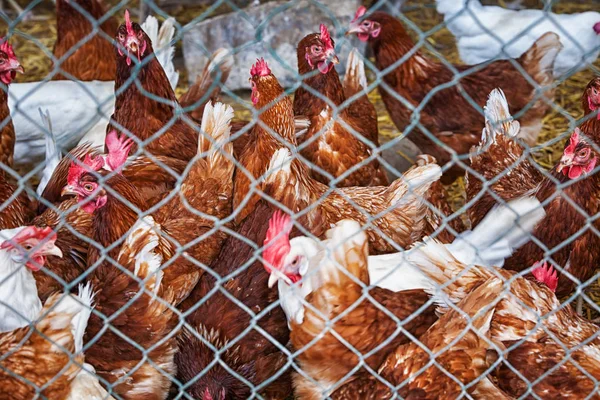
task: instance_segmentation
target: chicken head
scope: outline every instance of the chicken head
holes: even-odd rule
[[[320,33],[310,34],[303,38],[298,45],[298,54],[299,60],[305,60],[310,68],[310,70],[314,70],[316,68],[323,74],[327,74],[334,66],[334,64],[338,64],[339,60],[335,52],[333,41],[327,27],[323,23],[320,26]]]
[[[569,140],[569,144],[564,151],[560,161],[557,166],[557,172],[561,172],[570,179],[578,179],[582,174],[586,175],[592,172],[596,165],[598,157],[591,145],[582,139],[580,130],[576,128]]]
[[[17,72],[24,73],[24,70],[14,53],[13,47],[8,43],[8,39],[0,39],[0,81],[6,85],[9,85],[15,77]]]
[[[360,19],[365,15],[367,10],[363,5],[357,11],[353,20],[351,21],[349,29],[346,34],[347,35],[354,33],[361,41],[365,42],[371,37],[375,38],[379,36],[381,32],[381,25],[379,22],[369,19]]]
[[[583,108],[586,114],[598,110],[600,107],[600,77],[597,77],[591,80],[584,91],[582,102],[583,102]],[[600,112],[597,117],[600,121]]]
[[[107,200],[107,195],[103,187],[101,187],[95,174],[89,173],[99,171],[104,165],[104,160],[100,157],[93,158],[88,154],[84,159],[83,164],[79,161],[73,161],[69,169],[67,181],[67,186],[64,187],[61,193],[62,196],[71,195],[75,195],[83,210],[89,213],[93,213],[97,209],[105,205]]]
[[[128,67],[129,65],[130,67],[133,57],[136,57],[139,63],[145,55],[152,53],[150,40],[139,24],[131,22],[129,11],[125,10],[125,23],[120,26],[117,32],[117,43],[118,41],[117,51],[120,57],[124,57]]]
[[[3,242],[0,246],[0,250],[8,251],[12,260],[17,263],[25,265],[33,271],[38,271],[45,263],[46,257],[50,255],[62,257],[62,252],[55,244],[58,235],[49,227],[44,228],[33,226],[27,226],[21,230],[13,237]]]

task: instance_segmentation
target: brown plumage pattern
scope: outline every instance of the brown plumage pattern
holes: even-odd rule
[[[364,231],[357,234],[346,226],[338,225],[334,229],[332,243],[327,245],[332,255],[313,267],[317,270],[306,273],[320,276],[314,280],[322,282],[320,287],[314,289],[305,300],[313,307],[304,306],[305,313],[302,324],[292,320],[290,340],[295,350],[304,350],[297,355],[296,361],[302,369],[312,380],[299,373],[294,373],[294,386],[296,395],[303,399],[320,399],[331,386],[341,382],[359,364],[360,359],[352,349],[362,354],[371,354],[365,361],[370,368],[377,369],[390,352],[402,344],[409,343],[410,339],[401,332],[397,332],[398,322],[378,307],[383,307],[400,321],[404,329],[417,337],[424,333],[437,319],[433,307],[428,307],[429,296],[420,289],[395,293],[385,289],[373,288],[368,291],[376,302],[364,297],[362,284],[369,285],[369,278],[367,266],[368,241]],[[336,239],[337,234],[344,235],[344,241]],[[331,328],[327,327],[328,321],[336,320]],[[334,329],[336,336],[328,330]]]
[[[87,268],[87,259],[89,244],[92,237],[92,215],[78,208],[76,199],[72,198],[57,204],[55,208],[49,208],[32,220],[32,224],[39,227],[51,227],[57,234],[55,245],[62,251],[63,257],[48,256],[43,269],[33,272],[37,286],[39,299],[43,302],[54,292],[63,291],[65,283],[70,283],[82,274]],[[73,231],[88,238],[88,241],[76,236]],[[54,278],[47,270],[57,275],[59,279]]]
[[[35,325],[35,329],[25,327],[6,333],[0,333],[0,353],[7,356],[0,361],[0,400],[29,400],[35,397],[35,387],[40,388],[50,383],[40,394],[48,399],[66,399],[70,392],[71,383],[79,371],[79,366],[84,362],[82,354],[75,356],[72,363],[69,354],[75,353],[75,346],[71,324],[74,315],[66,312],[55,311],[51,310],[60,300],[63,294],[56,294],[49,298],[41,312],[44,317]],[[6,369],[18,375],[29,382],[18,379],[7,373]]]
[[[472,151],[473,168],[487,179],[502,177],[490,187],[502,200],[509,201],[525,195],[536,196],[544,205],[546,216],[531,233],[549,249],[556,249],[550,256],[556,263],[583,283],[592,277],[600,260],[600,238],[590,229],[584,229],[587,223],[585,216],[570,203],[573,202],[590,216],[596,215],[600,210],[596,194],[600,188],[600,176],[593,171],[582,173],[577,179],[570,179],[558,170],[562,160],[550,171],[543,173],[530,161],[530,157],[514,139],[519,130],[518,122],[513,121],[504,103],[494,101],[491,95],[485,112],[489,115],[480,146]],[[534,241],[530,241],[516,251],[505,263],[505,268],[518,271],[528,268],[545,257],[546,251]],[[469,214],[473,226],[477,225],[485,215],[496,203],[495,199],[487,192],[470,207]],[[481,181],[470,174],[467,180],[467,201],[473,200],[482,189]],[[560,276],[557,295],[564,296],[573,290],[575,283],[567,274],[561,274],[558,270]],[[584,141],[581,134],[577,134],[581,139],[575,148],[575,154],[589,147],[590,154],[589,159],[600,156],[589,142]],[[509,167],[509,173],[501,171],[505,167]],[[598,229],[599,223],[594,220],[593,225]],[[557,189],[557,183],[564,185]]]
[[[343,87],[336,69],[332,68],[325,74],[318,72],[310,66],[306,58],[306,53],[313,46],[326,47],[318,33],[314,33],[303,38],[297,46],[298,68],[299,75],[306,76],[303,83],[324,96],[337,108],[338,113],[328,103],[301,86],[296,90],[294,100],[294,114],[309,117],[311,125],[307,132],[299,138],[301,154],[312,164],[336,178],[351,170],[355,171],[334,185],[338,187],[357,186],[380,186],[387,185],[388,181],[384,170],[376,159],[369,162],[373,153],[372,147],[379,147],[377,114],[374,106],[365,94],[348,104],[344,104],[348,98],[364,91],[360,83],[361,78],[357,69],[362,61],[356,53],[351,53]],[[332,180],[312,169],[311,175],[320,182],[327,184]],[[362,135],[369,145],[354,135]],[[358,168],[363,163],[367,164]]]
[[[15,132],[10,113],[10,110],[8,106],[8,94],[4,89],[0,88],[0,163],[4,164],[5,167],[12,167],[14,159],[14,148],[16,139]],[[0,174],[5,175],[4,168],[0,169]],[[0,58],[2,58],[4,53],[0,52]]]
[[[175,357],[178,368],[178,379],[188,382],[213,362],[215,354],[195,336],[200,335],[219,350],[228,342],[238,338],[234,344],[220,354],[221,359],[231,368],[256,386],[275,375],[279,377],[260,393],[270,399],[286,399],[291,390],[289,371],[283,372],[287,357],[266,337],[255,329],[243,333],[253,318],[250,314],[219,291],[211,293],[215,288],[216,281],[212,274],[204,274],[196,288],[180,307],[186,311],[199,302],[204,302],[185,319],[197,331],[193,333],[186,331],[179,337],[179,351]],[[221,288],[243,304],[255,315],[261,315],[257,324],[284,348],[290,337],[285,315],[279,306],[264,314],[265,308],[278,299],[277,290],[267,288],[268,275],[259,259],[253,259],[256,247],[262,246],[268,226],[265,222],[270,219],[273,211],[269,204],[260,200],[236,232],[254,244],[250,245],[232,236],[228,236],[218,258],[210,265],[211,269],[221,277],[231,277],[220,284]],[[251,389],[217,363],[185,391],[195,398],[204,398],[206,391],[215,399],[220,398],[228,400],[247,398],[251,393]]]
[[[534,89],[520,71],[507,60],[499,60],[471,70],[472,66],[453,66],[461,73],[470,72],[458,80],[459,85],[452,85],[436,92],[423,106],[419,113],[419,121],[436,139],[447,146],[449,150],[437,144],[417,127],[408,136],[423,152],[434,156],[442,166],[452,160],[452,150],[459,155],[467,155],[471,147],[478,143],[482,126],[482,109],[472,106],[469,99],[482,108],[485,103],[487,94],[496,87],[502,87],[506,94],[513,114],[533,102],[519,119],[523,128],[519,137],[533,145],[541,129],[541,119],[549,108],[543,98],[553,99],[553,90],[546,87],[541,98],[534,98]],[[410,124],[413,112],[395,98],[400,95],[416,108],[432,90],[453,80],[456,76],[448,67],[427,57],[421,51],[416,51],[405,61],[384,75],[384,81],[394,92],[390,92],[384,87],[379,85],[379,90],[388,111],[397,128],[402,131]],[[385,13],[377,11],[363,18],[380,24],[380,34],[376,37],[368,37],[375,56],[378,71],[389,69],[416,46],[399,20]],[[545,87],[553,82],[552,74],[554,59],[561,47],[558,35],[547,32],[529,50],[516,60],[538,85]],[[464,169],[455,165],[444,177],[445,181],[450,181],[464,173]],[[463,156],[463,162],[468,162]]]
[[[246,147],[239,161],[247,171],[237,170],[234,182],[234,210],[240,209],[235,221],[242,221],[259,199],[259,195],[252,192],[260,190],[295,213],[311,206],[312,210],[307,215],[307,226],[314,235],[321,236],[328,227],[345,218],[354,219],[365,224],[369,216],[374,216],[373,223],[377,229],[369,229],[368,233],[372,252],[377,253],[396,251],[397,246],[406,247],[423,236],[427,225],[426,217],[426,206],[422,201],[429,187],[439,176],[439,168],[435,165],[419,166],[412,169],[388,186],[343,188],[332,191],[325,185],[312,178],[306,165],[289,153],[288,146],[295,146],[294,123],[291,101],[283,95],[283,90],[274,75],[253,78],[260,94],[256,109],[268,108],[260,114],[260,122],[252,129],[250,142],[254,145]],[[407,180],[412,183],[412,192],[409,196]],[[256,181],[256,189],[252,189],[252,180]],[[398,205],[400,198],[405,200]],[[248,177],[248,171],[254,179]]]
[[[115,129],[121,132],[121,127],[143,141],[148,141],[144,146],[144,151],[154,155],[161,155],[188,161],[195,156],[198,143],[198,128],[190,117],[176,116],[175,111],[179,104],[166,75],[158,60],[153,56],[136,74],[135,79],[138,83],[130,82],[125,89],[122,88],[126,81],[130,79],[132,71],[135,67],[137,59],[128,65],[126,60],[128,56],[124,51],[122,56],[116,48],[114,52],[117,59],[117,71],[115,83],[115,92],[123,91],[116,96],[115,109],[106,132]],[[152,42],[137,22],[132,24],[132,28],[140,42],[140,51],[144,47],[144,54],[138,54],[142,62],[153,53]],[[117,37],[127,38],[127,30],[124,23],[118,29]],[[135,144],[132,149],[132,155],[138,150]],[[161,102],[154,100],[155,97],[161,98]],[[143,88],[144,93],[137,87]]]
[[[69,2],[76,2],[78,6],[90,14],[92,18],[99,21],[105,17],[106,11],[100,0],[56,0],[57,36],[53,52],[54,58],[59,59],[73,51],[65,60],[55,67],[68,74],[72,75],[72,78],[59,73],[51,78],[55,80],[74,79],[85,81],[98,80],[103,81],[111,81],[115,79],[116,69],[114,54],[113,38],[118,28],[118,22],[114,15],[109,16],[99,25],[99,32],[88,38],[92,34],[93,28],[89,19],[72,6]]]

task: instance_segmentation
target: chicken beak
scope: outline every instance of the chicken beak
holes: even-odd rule
[[[19,61],[13,58],[13,59],[9,59],[8,70],[24,74],[24,69],[20,63],[19,62]]]
[[[345,36],[349,36],[355,33],[359,33],[360,31],[360,26],[358,25],[350,25],[350,26],[347,32],[346,30]]]
[[[63,257],[63,254],[61,250],[53,243],[46,246],[45,245],[40,254],[46,256],[51,256],[49,255],[55,256],[61,258]]]
[[[268,282],[268,287],[271,288],[277,283],[278,279],[278,277],[276,273],[274,272],[272,272],[269,277]]]
[[[336,57],[338,56],[334,54],[331,60],[333,64],[339,64],[340,62],[338,57]]]
[[[76,192],[74,187],[70,185],[68,185],[64,187],[61,192],[61,196],[73,195],[77,195],[77,192]]]

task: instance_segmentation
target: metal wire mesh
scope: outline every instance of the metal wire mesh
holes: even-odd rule
[[[599,278],[595,274],[585,281],[578,279],[569,260],[555,260],[564,248],[571,247],[591,232],[599,238],[596,214],[590,215],[589,210],[597,210],[597,205],[583,207],[580,199],[572,199],[565,192],[581,181],[592,182],[598,169],[594,164],[581,176],[567,180],[540,165],[538,155],[545,149],[569,137],[576,127],[596,118],[597,111],[580,119],[571,116],[579,110],[565,109],[559,100],[544,96],[546,91],[559,89],[577,70],[579,65],[542,86],[518,60],[511,58],[510,50],[519,40],[536,31],[536,27],[549,20],[563,41],[578,43],[579,38],[552,13],[558,2],[546,2],[543,6],[544,14],[526,21],[520,32],[507,42],[500,34],[488,26],[489,18],[483,18],[477,3],[467,1],[458,13],[429,29],[424,29],[409,11],[432,12],[433,4],[392,4],[386,0],[376,1],[365,15],[367,19],[374,11],[383,10],[399,20],[414,39],[414,46],[396,57],[393,62],[380,70],[377,57],[360,56],[369,77],[365,90],[348,96],[339,104],[307,83],[307,77],[320,77],[319,68],[302,77],[294,64],[296,60],[283,57],[278,37],[270,32],[275,20],[283,15],[286,22],[294,15],[301,19],[304,9],[316,10],[329,25],[336,52],[345,51],[360,43],[344,35],[351,20],[340,15],[353,15],[358,4],[295,0],[257,6],[231,0],[219,0],[203,7],[197,12],[182,13],[187,23],[174,22],[175,32],[168,45],[143,58],[130,57],[131,73],[113,93],[113,83],[84,83],[62,68],[69,58],[97,35],[108,42],[115,39],[100,27],[114,16],[122,17],[125,9],[129,7],[133,19],[142,22],[146,15],[154,15],[165,21],[170,17],[167,3],[151,0],[133,4],[127,0],[110,3],[104,16],[96,20],[83,1],[64,1],[91,23],[91,32],[78,39],[68,52],[58,59],[42,40],[19,27],[28,18],[34,18],[42,4],[41,0],[32,0],[22,8],[10,0],[0,12],[0,16],[7,26],[6,40],[21,39],[32,43],[51,60],[53,65],[41,82],[4,84],[13,121],[19,118],[32,126],[40,135],[36,138],[22,138],[19,127],[26,123],[16,124],[17,149],[15,167],[0,163],[7,179],[16,183],[0,209],[0,214],[11,212],[10,207],[23,195],[36,202],[38,218],[42,209],[56,214],[52,228],[60,236],[69,234],[86,247],[82,273],[66,274],[64,269],[50,269],[33,256],[44,244],[26,245],[13,239],[15,232],[2,225],[2,240],[15,248],[1,246],[3,267],[2,294],[0,301],[7,324],[9,311],[29,321],[15,331],[0,334],[0,366],[5,384],[0,382],[0,398],[93,398],[75,391],[75,382],[82,382],[80,368],[84,367],[107,391],[98,398],[135,399],[150,398],[194,399],[275,398],[487,398],[504,392],[507,398],[552,398],[562,391],[566,398],[594,398],[597,394],[599,376],[592,364],[597,362],[597,331],[572,314],[571,305],[581,298],[589,309],[600,313],[600,309],[586,291]],[[360,251],[345,259],[339,255],[347,250],[348,243],[371,243],[370,249],[373,254],[373,243],[379,239],[388,252],[398,252],[397,269],[419,258],[413,254],[426,254],[435,239],[443,240],[444,234],[464,238],[476,256],[509,239],[502,235],[485,249],[475,247],[468,241],[479,239],[457,230],[457,222],[466,222],[468,211],[486,196],[490,196],[496,204],[512,206],[503,194],[494,192],[494,185],[511,175],[525,161],[557,190],[541,200],[539,206],[548,209],[559,199],[572,207],[581,220],[574,233],[556,246],[548,246],[546,242],[530,233],[528,239],[541,248],[544,255],[539,261],[548,261],[561,274],[565,275],[575,283],[575,289],[559,303],[545,287],[524,279],[537,266],[524,264],[521,272],[511,274],[495,268],[483,268],[476,279],[472,277],[474,265],[467,265],[455,276],[448,276],[447,282],[433,284],[425,288],[431,298],[415,307],[415,292],[393,294],[378,286],[389,276],[400,280],[396,269],[390,269],[378,280],[363,278],[374,273],[365,267],[375,262]],[[539,103],[548,105],[549,111],[568,120],[568,129],[554,132],[551,138],[545,137],[532,145],[519,141],[524,151],[511,166],[491,179],[469,165],[474,153],[459,153],[437,132],[433,132],[424,120],[430,117],[428,105],[447,89],[457,87],[460,95],[481,114],[480,128],[484,128],[486,114],[482,104],[470,96],[465,86],[475,74],[499,59],[509,59],[506,69],[511,66],[522,74],[535,91],[527,105],[513,115],[518,120]],[[292,75],[292,83],[263,107],[255,106],[248,101],[248,90],[233,90],[221,82],[221,71],[217,74],[212,85],[193,103],[184,107],[172,98],[165,98],[153,93],[145,85],[144,75],[151,63],[171,46],[176,46],[194,32],[194,27],[226,9],[252,27],[252,40],[242,43],[228,43],[228,53],[238,59],[258,45],[264,52],[258,56],[268,57],[270,66],[283,74]],[[108,183],[120,178],[122,170],[90,171],[98,183],[89,199],[82,202],[62,203],[43,197],[41,192],[34,189],[38,182],[37,176],[44,174],[52,160],[43,160],[43,145],[48,137],[56,137],[61,151],[74,165],[85,166],[84,161],[68,153],[83,135],[98,126],[104,129],[109,124],[132,140],[135,147],[127,163],[142,159],[167,171],[165,179],[170,180],[173,187],[162,192],[152,205],[142,207]],[[305,155],[311,145],[330,133],[331,125],[326,123],[311,139],[297,143],[291,142],[261,118],[300,89],[323,102],[324,119],[331,118],[357,142],[365,145],[369,154],[350,168],[335,176]],[[445,173],[457,166],[467,173],[469,182],[435,190],[460,191],[475,180],[482,181],[481,192],[465,201],[456,201],[450,214],[439,209],[428,191],[423,192],[406,171],[397,170],[395,163],[384,155],[395,151],[399,143],[419,136],[427,138],[448,154],[449,161],[440,166]],[[360,229],[354,232],[354,225],[339,226],[337,232],[346,240],[337,244],[335,234],[322,247],[310,270],[302,271],[302,282],[294,284],[279,271],[280,266],[273,264],[273,258],[266,255],[275,242],[263,243],[269,223],[264,216],[271,216],[273,210],[280,209],[291,216],[298,233],[315,240],[315,247],[326,234],[312,229],[318,225],[328,227],[330,216],[321,215],[323,204],[333,198],[332,205],[346,217],[353,216],[360,221]],[[277,144],[277,150],[265,155],[268,162],[257,177],[249,159],[245,165],[243,159],[214,136],[214,126],[204,126],[190,115],[196,108],[210,100],[216,85],[221,91],[221,101],[233,104],[238,116],[251,116],[251,121],[231,134],[228,143],[244,139],[260,128]],[[213,207],[197,210],[185,193],[191,187],[209,187],[207,181],[192,181],[196,165],[208,165],[215,152],[222,155],[221,163],[235,166],[235,179],[229,174],[233,184],[239,176],[245,176],[249,182],[246,196],[222,218]],[[461,68],[446,58],[435,41],[435,35],[467,15],[472,18],[471,27],[489,35],[488,39],[500,44],[499,53],[488,62],[471,68]],[[401,133],[381,145],[371,142],[353,122],[344,119],[345,112],[367,92],[376,103],[380,121],[385,112],[375,89],[390,96],[410,113],[410,123],[398,128]],[[81,349],[73,347],[73,338],[57,340],[42,323],[51,319],[70,298],[69,293],[77,294],[87,282],[96,294],[91,311],[95,326],[94,334],[87,333]],[[119,121],[111,119],[116,99],[127,94],[132,87],[152,102],[168,105],[174,111],[148,138],[140,138],[137,132]],[[386,79],[416,56],[422,52],[450,71],[451,79],[435,86],[416,104],[409,91],[403,95]],[[99,218],[92,217],[90,234],[86,235],[73,223],[86,204],[92,204],[99,195],[111,197],[137,216],[135,223],[126,226],[126,233],[108,245],[102,244],[97,233],[104,228]],[[54,306],[41,308],[40,315],[33,320],[24,315],[14,301],[21,292],[13,291],[15,280],[25,269],[24,264],[52,278],[62,295]],[[375,161],[406,189],[402,199],[377,208],[377,214],[370,214],[369,203],[387,195],[385,191],[364,191],[358,196],[341,188],[345,179]],[[200,151],[179,171],[167,158],[147,148],[180,123],[196,131],[207,144],[207,149]],[[427,235],[422,233],[405,246],[391,237],[400,229],[380,223],[413,198],[426,206],[419,211],[428,215],[417,215],[404,229],[418,229],[410,223],[428,218],[439,221]],[[281,198],[274,187],[291,182],[301,174],[307,174],[300,181],[308,180],[309,170],[296,171],[298,164],[309,166],[311,174],[323,175],[329,183],[321,190],[319,199],[303,198],[307,191],[319,185],[310,183],[303,189],[296,189],[297,199]],[[291,285],[291,291],[300,297],[301,322],[287,322],[281,308],[286,306],[277,295],[281,288],[267,289],[268,270],[280,278],[279,285]],[[112,300],[122,303],[116,311],[107,314],[102,311],[111,307],[102,295],[103,285],[118,285],[120,281],[103,282],[97,277],[102,268],[112,268],[112,274],[134,284],[122,288]],[[157,223],[162,215],[165,226],[184,217],[182,209],[189,213],[185,218],[198,218],[198,224],[208,227],[195,237],[180,237]],[[165,285],[166,273],[182,265],[188,265],[190,281],[184,298],[174,301],[184,283]],[[493,286],[498,281],[503,288],[494,299],[473,307],[470,295],[480,286]],[[58,102],[65,101],[64,115],[49,115],[51,122],[45,121],[45,111],[33,104],[49,104],[45,97],[55,93]],[[528,364],[514,366],[519,347],[532,343],[542,348],[528,352],[530,364],[548,362],[537,370],[527,370]],[[140,343],[128,336],[127,332],[136,334],[136,313],[151,315],[149,310],[155,310],[154,318],[138,328],[149,332],[144,343]],[[594,74],[598,73],[597,64],[586,64],[588,59],[600,50],[599,42],[590,48],[580,45],[574,45],[581,54],[581,64]],[[222,238],[212,245],[215,254],[206,256],[207,263],[197,260],[191,254],[218,234]],[[503,336],[493,330],[511,324],[500,319],[508,314],[516,315],[524,325],[515,327],[513,333]],[[186,43],[208,58],[211,54],[211,37],[204,37],[204,42]],[[442,259],[446,265],[463,262],[453,256],[460,253],[458,241],[446,247],[450,258]],[[582,389],[569,391],[552,380],[557,375],[567,375],[568,384],[581,384]],[[129,248],[134,248],[141,231],[147,239],[131,256],[127,265],[120,264]],[[237,186],[229,193],[209,194],[206,201],[228,200],[231,205]],[[338,284],[337,292],[323,282],[308,296],[312,285],[325,275]],[[444,313],[437,322],[423,322],[436,306],[442,304]],[[393,303],[395,307],[404,303],[415,308],[403,318],[398,317],[399,309],[387,307]],[[8,271],[12,255],[28,253],[19,259],[21,267]],[[159,244],[169,249],[167,256],[148,256]],[[590,241],[578,243],[590,246],[589,262],[594,263],[597,243]],[[579,329],[568,342],[558,333],[561,329]],[[257,211],[240,221],[246,207],[271,210],[262,214]],[[362,275],[349,267],[350,262],[362,262]],[[184,91],[184,79],[172,83],[178,94]],[[55,345],[47,348],[34,340],[38,335]],[[320,331],[307,335],[309,323],[322,327]],[[251,66],[235,63],[232,69],[248,71]],[[119,52],[129,54],[130,48],[115,42]],[[90,302],[77,298],[81,309],[89,309]],[[60,73],[73,82],[52,81]],[[27,70],[27,58],[21,57],[17,48],[15,53]],[[265,6],[266,11],[257,18],[254,9]],[[498,129],[503,121],[494,121],[487,129]],[[11,123],[11,116],[0,123],[2,130]],[[81,114],[80,119],[67,115],[70,110]],[[96,365],[85,356],[94,351]],[[300,37],[318,31],[316,23],[312,31],[302,32]],[[75,90],[79,93],[75,100],[66,100]],[[63,125],[62,120],[70,120],[77,127]],[[421,168],[427,168],[427,159],[420,158]],[[57,367],[56,374],[48,377],[45,373]],[[590,141],[593,152],[600,153],[596,144]],[[538,187],[522,194],[534,196]],[[514,375],[513,381],[501,382],[510,374]],[[117,216],[118,222],[128,224],[125,217]],[[65,87],[49,86],[53,82],[61,82]],[[303,206],[294,208],[295,201],[304,201]],[[519,288],[527,288],[529,295],[525,297]],[[24,367],[29,364],[39,366],[40,370]],[[480,280],[475,286],[467,279]],[[219,181],[219,177],[209,176],[209,180]],[[394,355],[399,361],[391,367]],[[492,386],[497,392],[484,392]],[[469,362],[461,363],[465,353]],[[407,272],[406,280],[412,279],[411,272]],[[557,391],[548,391],[547,386],[553,386]],[[591,132],[584,132],[582,136],[593,136]],[[38,282],[38,290],[42,293],[42,283]],[[55,354],[67,354],[62,360]],[[598,189],[590,183],[592,193]],[[99,350],[98,342],[107,347]],[[106,360],[97,354],[108,354]],[[331,3],[341,8],[332,10]],[[595,202],[593,194],[587,202]],[[318,221],[317,214],[327,222]],[[595,272],[596,264],[588,266]],[[252,199],[258,195],[258,205]],[[451,289],[463,285],[463,290]],[[485,145],[480,152],[489,151]],[[34,224],[30,218],[25,225]],[[69,321],[78,313],[71,313]],[[288,43],[295,49],[297,43]],[[287,78],[275,75],[281,81]],[[451,326],[460,326],[452,332]],[[487,357],[491,351],[496,357]],[[143,104],[139,113],[144,115]],[[524,222],[517,218],[516,225]],[[276,115],[284,115],[279,109]],[[23,302],[32,301],[24,297]],[[421,89],[413,86],[415,92]]]

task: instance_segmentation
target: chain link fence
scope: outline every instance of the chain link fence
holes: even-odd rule
[[[600,26],[599,5],[585,2],[491,2],[439,0],[435,3],[378,1],[365,6],[357,1],[206,2],[59,0],[53,3],[0,1],[4,38],[0,47],[0,166],[0,230],[0,399],[379,399],[596,398],[600,376],[597,327],[592,320],[600,314],[596,266],[600,256],[596,135],[598,131]]]

